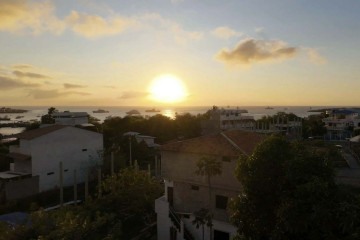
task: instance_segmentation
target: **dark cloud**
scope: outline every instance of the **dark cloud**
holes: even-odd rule
[[[45,79],[49,79],[50,77],[48,76],[36,73],[28,72],[23,72],[18,70],[14,70],[16,71],[13,71],[13,74],[18,77],[21,78],[26,77],[30,78]]]
[[[87,86],[75,84],[64,83],[64,88],[67,89],[82,88],[86,87]]]
[[[17,80],[15,80],[11,78],[3,76],[0,76],[0,89],[4,90],[7,89],[14,89],[28,87],[38,87],[41,85],[39,84],[27,83]]]
[[[137,98],[141,98],[147,96],[148,94],[147,92],[131,91],[125,91],[121,93],[123,94],[118,98],[121,99],[126,99]]]
[[[226,64],[233,65],[249,65],[261,62],[268,61],[288,59],[294,57],[299,51],[299,49],[295,47],[290,47],[285,43],[281,41],[277,40],[268,41],[264,40],[246,39],[240,42],[233,50],[224,49],[219,52],[216,57],[218,60],[222,61]]]

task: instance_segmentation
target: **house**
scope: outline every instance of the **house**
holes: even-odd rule
[[[63,186],[71,186],[74,182],[74,170],[77,170],[77,183],[84,182],[86,175],[88,169],[94,166],[102,163],[101,151],[103,150],[103,138],[102,134],[75,127],[63,125],[52,125],[47,127],[26,131],[15,136],[18,138],[18,145],[10,145],[8,157],[10,158],[10,171],[0,173],[0,180],[10,182],[16,185],[16,191],[21,192],[19,188],[23,189],[24,184],[19,183],[20,179],[31,183],[26,189],[24,186],[24,191],[29,191],[29,193],[23,195],[30,195],[34,193],[50,190],[59,186],[59,180],[60,162],[62,162],[63,174]],[[19,198],[18,193],[14,193],[16,198]],[[31,192],[29,188],[34,188]]]
[[[250,155],[258,144],[265,139],[266,136],[252,131],[233,130],[199,137],[167,144],[160,146],[161,156],[161,174],[164,179],[165,187],[165,195],[155,201],[155,210],[157,214],[158,240],[162,240],[175,239],[180,240],[187,239],[203,239],[201,227],[198,229],[191,223],[194,219],[194,212],[203,208],[209,207],[213,215],[213,233],[214,239],[231,239],[236,233],[236,228],[229,223],[229,216],[227,210],[227,204],[230,198],[237,196],[241,190],[241,184],[236,178],[234,172],[239,156],[244,155]],[[222,163],[222,171],[221,175],[211,177],[211,199],[208,194],[209,190],[207,178],[196,174],[196,163],[202,157],[206,157],[215,158]],[[205,239],[210,239],[209,234],[209,229],[205,229]]]
[[[55,120],[55,124],[68,125],[74,126],[77,125],[88,124],[88,113],[86,112],[75,112],[66,111],[62,112],[56,112],[51,115]]]
[[[355,109],[346,108],[342,109],[332,109],[325,111],[329,116],[322,119],[324,123],[327,130],[326,138],[330,140],[344,140],[352,137],[352,131],[355,129],[360,129],[360,109]]]
[[[146,147],[152,148],[159,147],[160,145],[155,143],[155,138],[157,137],[154,137],[146,135],[141,135],[140,133],[136,132],[127,132],[123,134],[123,136],[134,137],[137,143],[145,142],[144,143],[148,146]]]
[[[219,108],[214,106],[209,112],[210,119],[202,122],[202,128],[203,134],[216,133],[224,130],[235,129],[251,130],[254,129],[256,124],[253,116],[249,116],[245,115],[248,111],[243,109],[235,108]]]

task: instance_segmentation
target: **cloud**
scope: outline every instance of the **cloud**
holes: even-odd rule
[[[13,71],[13,74],[17,76],[19,78],[26,78],[24,77],[31,78],[43,79],[47,79],[51,78],[51,77],[41,74],[29,72],[23,72],[18,70],[14,70],[16,71]]]
[[[91,95],[90,93],[73,91],[66,92],[62,92],[56,89],[49,90],[33,89],[29,91],[29,96],[31,96],[35,99],[50,99],[62,97],[68,95],[77,95],[86,96]]]
[[[27,83],[17,80],[13,79],[9,77],[4,76],[0,76],[0,89],[4,90],[8,90],[21,88],[28,87],[36,87],[41,86],[38,84],[31,83]]]
[[[83,85],[74,84],[65,83],[63,84],[65,89],[81,88],[83,88],[87,86]]]
[[[33,1],[17,0],[7,1],[9,0],[0,0],[0,31],[17,32],[21,32],[28,31],[34,34],[39,34],[43,32],[48,31],[57,34],[61,33],[65,29],[64,23],[55,16],[54,12],[54,8],[53,4],[49,1],[45,1],[37,2]]]
[[[327,63],[327,59],[325,57],[321,56],[319,52],[315,49],[311,48],[307,48],[306,50],[308,58],[312,63],[322,65]]]
[[[29,64],[15,64],[17,65],[13,65],[11,66],[15,69],[22,69],[20,70],[25,69],[33,68],[33,66]]]
[[[203,38],[203,32],[197,31],[189,31],[185,30],[182,26],[175,22],[168,19],[164,18],[160,15],[155,13],[150,13],[152,14],[146,14],[138,18],[138,24],[141,26],[145,26],[153,30],[158,31],[163,31],[173,37],[177,43],[182,44],[184,44],[190,41],[195,41],[199,40]]]
[[[300,50],[296,47],[289,47],[285,42],[277,40],[272,40],[268,41],[264,40],[249,39],[245,39],[238,43],[234,49],[230,50],[226,49],[222,49],[216,56],[217,59],[229,65],[249,65],[257,63],[269,61],[289,59],[294,57]]]
[[[123,94],[118,98],[121,99],[126,99],[137,98],[141,98],[145,97],[150,93],[145,92],[135,91],[125,91],[121,93]]]
[[[218,27],[214,29],[214,30],[210,33],[216,37],[223,39],[228,39],[232,37],[242,36],[243,34],[240,32],[238,32],[226,26],[221,26],[223,27]]]
[[[117,16],[112,18],[106,19],[100,16],[96,15],[92,15],[84,13],[80,13],[76,11],[72,11],[69,16],[66,17],[65,21],[72,31],[81,36],[88,38],[96,38],[106,36],[115,35],[124,32],[133,22],[132,20]]]

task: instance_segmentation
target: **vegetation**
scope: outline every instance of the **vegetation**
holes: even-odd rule
[[[237,198],[233,199],[230,205],[232,222],[238,229],[238,239],[245,239],[358,239],[360,235],[360,207],[360,196],[352,194],[343,187],[336,186],[334,179],[335,175],[331,160],[309,151],[301,144],[287,142],[283,137],[273,136],[259,145],[251,156],[241,158],[235,174],[243,185],[243,191]]]
[[[78,239],[129,239],[138,235],[139,231],[144,228],[153,224],[155,220],[155,214],[153,208],[154,202],[157,197],[161,196],[163,188],[159,182],[149,176],[146,172],[138,171],[132,168],[122,169],[117,175],[106,178],[101,186],[102,192],[102,196],[98,198],[93,198],[81,205],[66,207],[58,210],[47,212],[41,210],[31,213],[31,224],[18,226],[13,229],[0,226],[6,229],[2,231],[2,239]]]

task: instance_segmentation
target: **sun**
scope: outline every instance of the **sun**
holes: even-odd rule
[[[154,79],[151,84],[149,89],[151,98],[154,100],[159,102],[170,103],[180,102],[184,100],[187,96],[187,92],[183,82],[177,77],[173,75],[167,74],[165,75],[161,75],[155,78]]]

